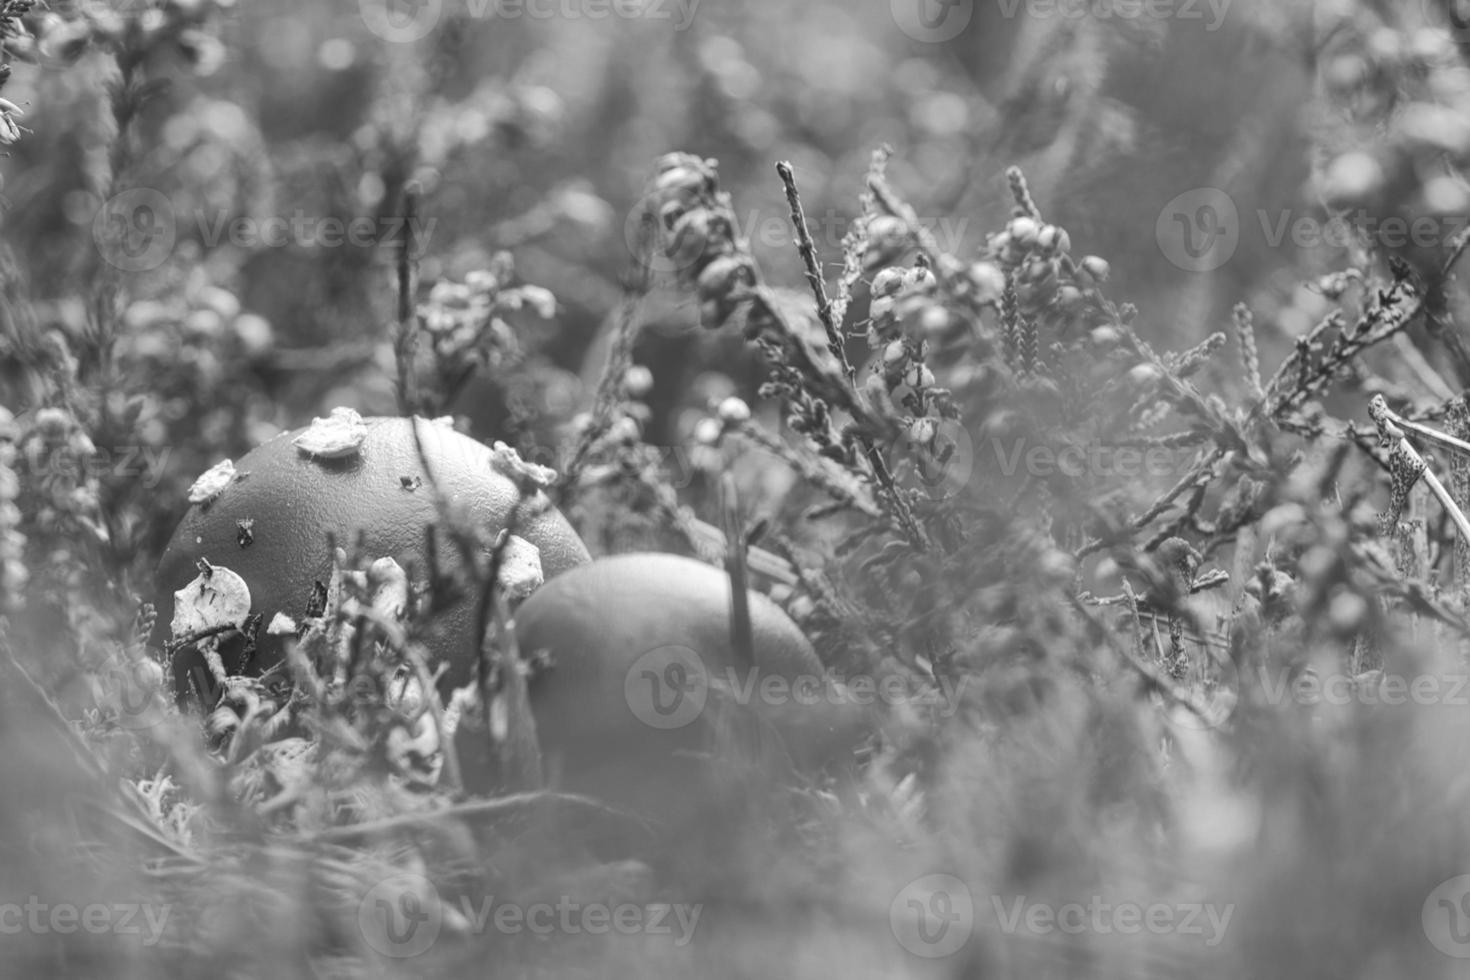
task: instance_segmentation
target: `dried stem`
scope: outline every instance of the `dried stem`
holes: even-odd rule
[[[411,186],[403,191],[404,229],[397,257],[397,285],[398,291],[397,320],[394,347],[397,375],[396,388],[400,414],[412,417],[419,409],[418,391],[415,364],[418,341],[418,320],[414,305],[415,283],[415,267],[414,254],[416,246],[414,231],[416,224],[417,192]]]
[[[843,339],[838,325],[834,320],[832,303],[828,298],[817,258],[815,246],[808,227],[790,163],[782,160],[775,165],[782,182],[796,232],[798,249],[803,263],[806,277],[816,301],[817,313],[826,333],[829,349],[851,384],[856,380],[855,371],[847,356]]]

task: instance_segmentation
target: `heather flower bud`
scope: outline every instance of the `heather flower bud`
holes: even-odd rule
[[[45,437],[49,439],[60,439],[72,424],[72,419],[69,413],[62,409],[50,407],[37,410],[35,417],[35,427]]]
[[[720,422],[713,418],[703,418],[696,424],[693,435],[695,440],[701,445],[710,446],[716,445],[721,439],[723,428]]]
[[[898,258],[907,247],[909,238],[906,224],[899,218],[887,215],[880,215],[870,220],[867,227],[868,237],[868,245],[865,260],[869,266],[886,263]]]
[[[936,282],[935,276],[931,270],[922,266],[917,266],[906,271],[904,275],[905,288],[913,290],[931,288]]]
[[[895,240],[902,239],[907,230],[906,224],[898,217],[890,215],[880,215],[871,219],[867,227],[870,240],[876,243],[890,243]]]
[[[953,319],[948,310],[939,306],[926,306],[921,314],[919,325],[921,330],[927,335],[933,337],[939,337],[947,333],[953,324]]]
[[[1065,230],[1057,226],[1048,224],[1042,227],[1038,234],[1037,241],[1038,248],[1048,254],[1066,253],[1070,247],[1070,238]]]
[[[927,446],[933,441],[937,433],[937,422],[933,418],[921,417],[910,423],[908,427],[908,437],[917,444]]]
[[[697,281],[698,294],[702,300],[735,298],[730,295],[740,286],[748,286],[754,284],[754,275],[747,257],[736,255],[731,255],[718,258],[710,262],[700,274]]]
[[[1360,629],[1367,617],[1369,607],[1363,597],[1351,591],[1341,591],[1331,601],[1328,608],[1328,618],[1333,628],[1340,633],[1347,634],[1355,632]]]
[[[876,298],[881,297],[886,297],[896,292],[903,284],[904,274],[903,270],[896,268],[886,268],[877,273],[873,278],[871,286],[872,295]]]
[[[671,230],[665,253],[682,265],[694,263],[705,252],[710,236],[711,216],[709,210],[702,208],[681,213]]]
[[[892,315],[895,305],[895,297],[889,295],[878,297],[871,302],[869,313],[871,319],[875,321],[887,320]]]
[[[1110,265],[1106,260],[1094,255],[1087,255],[1080,261],[1079,268],[1093,281],[1099,283],[1106,282],[1110,276]]]
[[[632,398],[641,398],[647,395],[652,388],[654,380],[651,370],[645,366],[639,365],[634,365],[625,372],[623,380],[624,391]]]
[[[1154,383],[1159,379],[1160,375],[1158,368],[1151,364],[1143,363],[1135,366],[1128,373],[1128,378],[1131,383],[1140,387]]]
[[[676,166],[660,174],[655,181],[655,189],[662,194],[676,195],[686,200],[695,200],[700,193],[709,189],[706,175],[695,168],[683,166]]]
[[[1033,258],[1024,267],[1023,276],[1029,282],[1039,284],[1043,283],[1054,277],[1056,270],[1053,260],[1038,258]]]
[[[1058,306],[1067,311],[1073,311],[1079,307],[1083,299],[1083,294],[1077,287],[1070,285],[1064,285],[1058,289],[1054,300]]]
[[[931,370],[923,364],[916,364],[907,372],[904,380],[911,387],[921,389],[933,386],[935,382],[935,378]]]
[[[993,263],[985,261],[977,261],[970,266],[969,275],[975,287],[977,300],[983,304],[999,302],[1004,292],[1006,284],[1006,277],[1003,271]]]
[[[1021,216],[1012,219],[1005,229],[1014,243],[1024,249],[1028,249],[1036,245],[1041,228],[1037,221],[1029,217]]]
[[[739,424],[749,421],[751,417],[751,412],[748,406],[742,399],[733,396],[725,399],[719,406],[718,411],[720,419],[727,424],[732,425]]]

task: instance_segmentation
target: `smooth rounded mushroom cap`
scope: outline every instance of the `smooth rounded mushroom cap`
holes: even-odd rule
[[[765,595],[749,594],[756,676],[737,663],[730,636],[730,577],[701,561],[665,554],[633,554],[595,560],[546,584],[522,604],[515,617],[517,638],[523,657],[545,650],[551,658],[551,668],[534,675],[528,691],[544,754],[559,757],[570,788],[587,790],[589,781],[604,786],[622,777],[612,773],[632,767],[656,781],[660,770],[672,771],[673,758],[703,748],[716,707],[714,687],[744,692],[744,703],[781,736],[786,751],[799,768],[817,768],[851,751],[866,728],[867,713],[830,682],[809,641],[783,611]],[[698,655],[709,682],[691,681],[689,695],[704,704],[679,707],[666,670],[682,670],[688,651]],[[662,697],[668,718],[650,717],[653,697]],[[773,696],[762,691],[762,678],[781,678]],[[794,692],[820,696],[798,700]]]
[[[514,481],[491,466],[492,450],[474,439],[423,419],[367,418],[365,438],[356,452],[339,459],[308,455],[292,443],[305,428],[278,435],[235,462],[237,477],[212,502],[192,504],[170,541],[156,573],[159,643],[167,638],[173,614],[173,594],[198,576],[198,559],[236,571],[251,588],[251,611],[263,615],[257,650],[248,664],[240,663],[244,642],[237,636],[220,648],[228,672],[258,675],[283,657],[281,638],[265,635],[265,628],[278,611],[300,621],[316,582],[327,583],[332,565],[326,536],[333,533],[338,546],[351,549],[362,534],[365,562],[389,556],[420,580],[427,577],[426,528],[443,524],[434,498],[436,484],[453,509],[481,528],[503,529],[519,496]],[[544,576],[549,579],[591,559],[584,545],[565,518],[541,497],[525,502],[514,533],[538,547]],[[465,683],[472,674],[475,646],[475,599],[467,598],[438,614],[431,626],[430,652],[454,665],[447,683]],[[207,681],[199,654],[182,650],[175,661],[175,681],[186,694],[189,672]],[[459,566],[459,553],[447,534],[438,535],[438,559],[446,569]],[[422,466],[414,431],[430,469]]]

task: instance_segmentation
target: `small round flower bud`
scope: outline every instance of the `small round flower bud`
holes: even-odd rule
[[[707,417],[700,420],[696,425],[693,434],[696,442],[709,447],[719,443],[723,430],[721,423],[716,419]]]
[[[1128,378],[1131,383],[1137,386],[1143,386],[1155,383],[1161,377],[1159,369],[1152,364],[1144,363],[1134,366],[1128,373]]]
[[[1041,228],[1038,222],[1029,217],[1021,216],[1012,219],[1007,226],[1006,230],[1016,244],[1023,248],[1028,249],[1036,245]]]
[[[875,298],[888,296],[894,293],[902,286],[904,278],[903,270],[896,268],[886,268],[877,273],[872,280],[871,287],[872,294]]]
[[[1080,263],[1080,269],[1093,281],[1099,283],[1106,282],[1110,276],[1110,265],[1106,260],[1094,255],[1084,256]]]
[[[867,227],[870,240],[875,246],[891,245],[901,241],[907,231],[907,225],[902,219],[891,215],[879,215],[870,220]]]
[[[904,284],[906,289],[923,289],[931,287],[937,282],[932,271],[926,267],[916,266],[906,271],[904,275]]]
[[[923,364],[915,364],[906,374],[904,381],[910,386],[919,389],[931,387],[935,384],[935,378],[931,370]]]
[[[972,264],[969,269],[969,276],[974,284],[978,301],[983,304],[999,302],[1004,292],[1006,284],[1006,274],[994,263],[986,261],[979,261]]]
[[[721,420],[730,425],[739,424],[749,421],[751,417],[751,412],[747,404],[741,399],[737,397],[728,397],[719,405],[718,414]]]
[[[875,321],[885,320],[892,314],[896,299],[891,295],[884,295],[872,300],[869,313],[871,319]]]
[[[919,325],[921,330],[930,337],[940,337],[948,332],[953,323],[953,319],[948,310],[940,306],[926,306],[921,315]]]
[[[1328,609],[1328,619],[1334,629],[1340,633],[1352,633],[1360,629],[1368,615],[1368,606],[1363,597],[1352,591],[1341,591],[1330,601]]]
[[[928,417],[919,417],[908,425],[908,436],[914,443],[927,446],[932,442],[937,433],[937,423],[935,419]]]
[[[1065,230],[1055,225],[1047,224],[1039,231],[1037,239],[1037,248],[1050,255],[1067,252],[1070,247],[1070,239]]]
[[[654,378],[650,369],[642,365],[634,365],[627,370],[623,379],[623,388],[630,397],[641,398],[647,395],[653,386]]]

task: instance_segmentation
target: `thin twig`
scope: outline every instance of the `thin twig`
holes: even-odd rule
[[[850,382],[856,383],[855,369],[848,359],[840,330],[834,319],[832,305],[827,295],[824,280],[821,273],[814,243],[808,227],[790,163],[782,160],[775,165],[782,182],[797,236],[797,245],[804,266],[805,274],[816,301],[818,316],[826,332],[828,347]]]
[[[397,393],[400,415],[413,416],[419,409],[418,392],[415,363],[418,340],[418,322],[414,304],[414,261],[417,194],[410,186],[403,193],[403,230],[397,262],[398,298],[394,351],[397,370]]]

